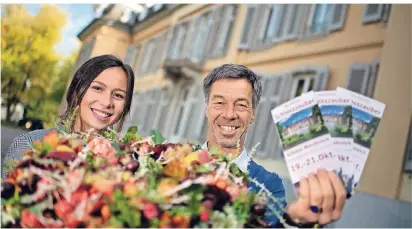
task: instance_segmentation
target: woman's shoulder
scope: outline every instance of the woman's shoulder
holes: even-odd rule
[[[52,132],[50,131],[57,130],[54,128],[47,128],[49,129],[44,129],[36,130],[25,133],[22,134],[16,137],[15,140],[26,141],[30,144],[36,141],[41,141],[47,133]]]

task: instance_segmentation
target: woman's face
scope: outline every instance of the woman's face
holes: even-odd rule
[[[105,70],[94,79],[85,94],[81,102],[79,111],[80,113],[80,119],[76,120],[76,126],[82,128],[76,128],[81,131],[86,131],[92,128],[97,131],[100,131],[116,123],[119,119],[124,109],[124,105],[126,101],[127,77],[122,68],[118,67],[113,67]]]

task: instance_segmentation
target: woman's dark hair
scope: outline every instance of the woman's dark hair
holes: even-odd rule
[[[121,131],[124,122],[127,114],[129,113],[132,102],[133,93],[134,85],[134,74],[132,68],[113,55],[100,55],[92,58],[85,62],[75,73],[73,77],[68,90],[66,99],[67,103],[66,109],[60,117],[61,120],[69,120],[73,112],[76,108],[81,102],[87,90],[95,78],[105,70],[109,68],[116,67],[122,68],[126,75],[127,79],[126,99],[123,111],[119,118],[117,126],[117,131]]]

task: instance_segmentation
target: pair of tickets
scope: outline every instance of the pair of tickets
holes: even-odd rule
[[[358,184],[367,160],[376,133],[385,108],[383,103],[357,93],[338,87],[337,90],[315,92],[311,91],[293,99],[273,109],[271,113],[279,134],[285,160],[295,188],[299,187],[299,182],[302,177],[306,177],[311,173],[315,173],[320,168],[336,172],[344,183],[348,193],[352,194],[354,189]]]

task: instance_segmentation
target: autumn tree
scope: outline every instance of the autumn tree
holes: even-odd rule
[[[43,120],[44,124],[48,127],[53,127],[58,118],[58,112],[64,96],[69,81],[74,73],[75,62],[78,55],[78,50],[73,51],[71,55],[62,59],[57,65],[53,74],[50,79],[50,87],[46,90],[44,98],[39,102],[38,106],[29,109],[27,113],[27,117],[34,119],[38,119]]]
[[[5,5],[2,12],[1,31],[1,60],[2,64],[1,69],[1,82],[2,96],[7,108],[7,115],[6,119],[10,122],[10,117],[16,104],[22,102],[30,107],[38,107],[40,102],[46,98],[47,90],[51,82],[51,77],[55,72],[59,58],[54,52],[54,46],[61,40],[61,30],[65,24],[67,15],[64,11],[57,7],[52,5],[43,5],[37,15],[32,15],[21,5]]]

